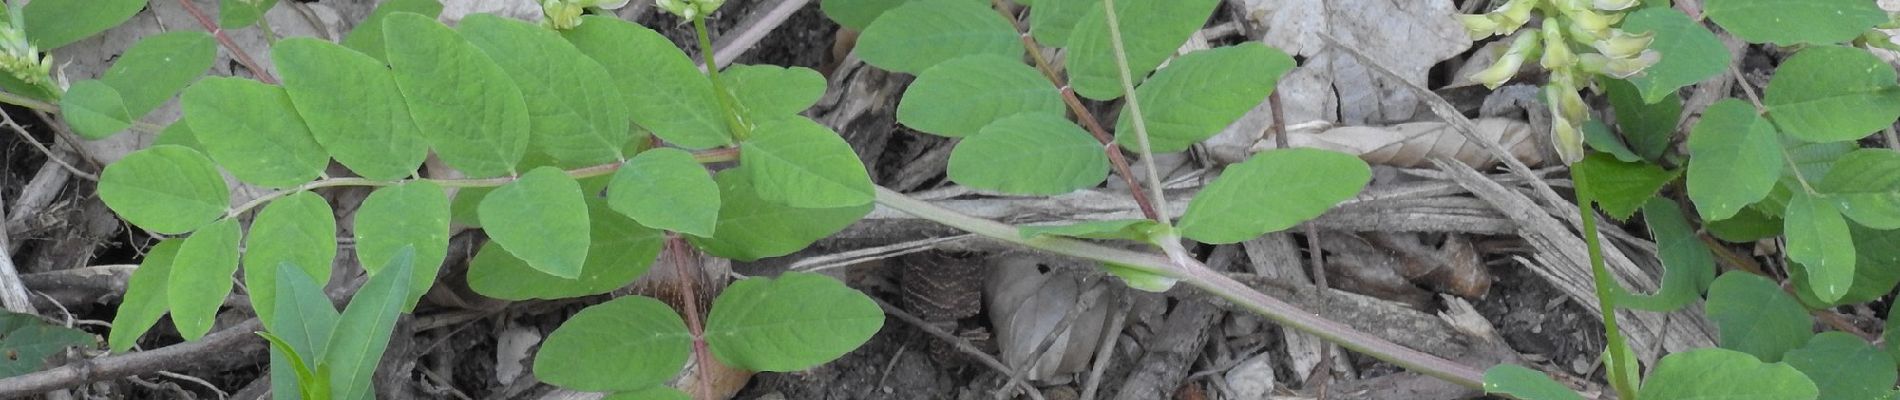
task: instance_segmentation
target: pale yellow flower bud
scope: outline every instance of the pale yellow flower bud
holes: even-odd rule
[[[1483,39],[1500,33],[1498,29],[1502,26],[1489,15],[1461,14],[1457,16],[1465,28],[1470,39],[1475,40]]]
[[[1565,41],[1561,27],[1555,19],[1546,19],[1540,32],[1543,43],[1543,54],[1539,64],[1547,70],[1567,69],[1574,65],[1577,61],[1576,55]]]
[[[1615,29],[1608,38],[1594,42],[1592,46],[1605,56],[1614,59],[1635,57],[1647,49],[1654,39],[1654,32],[1645,32],[1641,34],[1631,34],[1626,31]]]
[[[1488,68],[1473,74],[1469,78],[1473,81],[1481,83],[1490,88],[1494,89],[1502,85],[1516,75],[1525,60],[1538,50],[1540,41],[1538,35],[1530,34],[1519,34],[1498,61]]]

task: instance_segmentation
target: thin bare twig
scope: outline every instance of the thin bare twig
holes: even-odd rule
[[[261,321],[253,318],[242,323],[196,340],[156,349],[82,361],[67,365],[24,375],[0,379],[0,398],[15,398],[62,388],[73,387],[87,382],[120,378],[157,371],[190,367],[203,367],[204,358],[241,352],[246,348],[262,349],[262,338],[253,333],[262,329]]]
[[[56,153],[33,137],[6,112],[0,110],[0,124],[16,132],[22,140],[43,153],[47,158],[80,178],[95,182],[99,180],[98,176],[80,169],[64,160]]]
[[[978,349],[966,340],[944,331],[903,310],[875,297],[869,297],[887,313],[931,335],[952,345],[958,350],[974,358],[980,363],[1010,378],[1006,385],[1015,385],[1024,391],[1026,395],[1036,400],[1046,400],[1039,391],[1027,383],[1017,379],[1018,374],[996,358]]]

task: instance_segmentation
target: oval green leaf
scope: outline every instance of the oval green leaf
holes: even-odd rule
[[[867,63],[891,71],[918,74],[941,63],[961,57],[980,54],[992,54],[1011,58],[1020,57],[1024,50],[1019,34],[1012,24],[985,3],[965,0],[916,0],[892,9],[865,28],[857,43],[856,54]]]
[[[1679,88],[1699,82],[1722,73],[1733,57],[1713,32],[1680,11],[1666,7],[1647,7],[1627,15],[1619,29],[1638,34],[1653,32],[1654,38],[1649,48],[1665,55],[1661,60],[1645,69],[1641,75],[1627,78],[1637,89],[1646,103],[1655,103],[1667,97],[1674,97]]]
[[[864,294],[824,275],[795,272],[787,272],[775,278],[749,278],[733,283],[714,302],[708,314],[704,336],[713,355],[726,364],[749,370],[785,372],[801,370],[831,361],[860,346],[882,327],[884,316],[880,307]],[[799,343],[793,347],[785,343]]]
[[[126,292],[112,322],[109,341],[111,351],[117,353],[126,352],[137,344],[137,339],[154,326],[161,317],[169,311],[168,298],[169,277],[176,255],[184,240],[171,239],[161,241],[147,251],[145,258],[128,280]]]
[[[1659,312],[1672,312],[1697,300],[1716,277],[1714,257],[1674,201],[1664,198],[1652,198],[1643,208],[1644,219],[1657,243],[1659,258],[1663,265],[1663,278],[1656,293],[1649,295],[1638,295],[1621,286],[1614,287],[1615,301],[1616,306]]]
[[[1785,363],[1800,371],[1816,385],[1822,395],[1818,398],[1833,399],[1883,399],[1893,393],[1893,383],[1900,375],[1896,370],[1895,361],[1865,340],[1844,332],[1831,331],[1819,334],[1810,339],[1805,347],[1789,351],[1784,358]]]
[[[275,327],[276,278],[278,266],[287,263],[294,266],[319,284],[328,283],[332,264],[337,252],[335,215],[328,202],[318,195],[306,191],[273,201],[263,211],[259,212],[249,228],[243,260],[246,287],[250,289],[250,299],[254,309],[267,328]]]
[[[975,188],[1025,195],[1058,195],[1099,184],[1108,176],[1109,166],[1103,144],[1058,113],[1037,113],[1017,114],[983,128],[980,134],[965,139],[954,148],[948,161],[948,176],[956,182]]]
[[[1094,8],[1100,8],[1101,0],[1046,0],[1034,5],[1030,11],[1030,30],[1036,40],[1046,46],[1061,47],[1066,46],[1077,24]]]
[[[443,9],[443,5],[437,0],[390,0],[381,3],[358,25],[346,35],[341,43],[345,46],[363,53],[383,62],[387,60],[384,42],[384,20],[389,15],[400,12],[413,13],[432,18],[437,17]]]
[[[684,233],[697,236],[712,236],[715,232],[721,202],[718,185],[690,153],[672,148],[658,148],[638,154],[618,170],[609,186],[607,200],[614,210],[629,217],[647,227]]]
[[[246,27],[257,23],[267,11],[275,6],[278,0],[220,0],[219,11],[219,27],[236,29]]]
[[[102,32],[126,22],[146,6],[147,0],[38,0],[27,3],[23,8],[24,36],[34,46],[46,51],[50,51]]]
[[[612,85],[601,84],[612,80],[605,67],[590,59],[553,31],[527,22],[486,14],[474,14],[463,20],[457,27],[461,35],[482,50],[516,82],[527,104],[533,145],[564,165],[595,165],[624,159],[621,149],[632,135],[630,115],[620,91]]]
[[[1247,42],[1239,45],[1192,52],[1175,60],[1137,89],[1152,151],[1158,153],[1178,152],[1215,135],[1261,103],[1274,89],[1280,77],[1295,66],[1290,56],[1258,42]],[[1131,151],[1140,151],[1132,112],[1122,112],[1116,126],[1116,141]]]
[[[1719,348],[1705,348],[1670,354],[1659,360],[1638,392],[1637,398],[1657,399],[1752,400],[1756,399],[1801,400],[1815,400],[1819,394],[1815,384],[1794,367],[1783,363],[1765,363],[1748,354]]]
[[[162,234],[180,234],[192,231],[223,215],[229,205],[229,188],[211,160],[195,150],[177,145],[159,145],[132,153],[105,168],[100,177],[99,196],[108,206],[129,222],[145,229]]]
[[[1059,93],[1039,72],[1018,60],[989,54],[981,54],[954,59],[927,69],[905,90],[897,111],[898,122],[916,130],[948,137],[963,137],[974,135],[993,122],[1015,115],[1037,113],[1062,115],[1066,110]]]
[[[1681,174],[1681,170],[1666,170],[1647,162],[1622,162],[1605,153],[1594,153],[1586,158],[1575,167],[1585,170],[1593,201],[1608,215],[1618,220],[1628,220],[1634,212],[1658,193],[1662,187]]]
[[[233,275],[238,268],[240,227],[235,219],[223,219],[199,230],[183,241],[174,260],[166,294],[173,321],[179,332],[187,340],[196,340],[209,332],[226,296],[231,292]]]
[[[115,89],[102,81],[94,80],[83,80],[73,84],[61,98],[59,106],[63,116],[76,133],[84,139],[97,140],[112,136],[130,127],[134,119],[125,105],[122,95]]]
[[[208,77],[189,87],[181,97],[184,120],[190,124],[194,135],[216,161],[239,180],[259,186],[281,188],[296,186],[317,178],[329,162],[329,157],[315,140],[284,89],[246,79],[223,77]]]
[[[343,46],[312,38],[288,38],[272,47],[271,55],[279,71],[286,91],[316,140],[340,163],[362,176],[372,179],[397,179],[412,175],[427,157],[428,147],[411,117],[394,77],[381,61]]]
[[[1121,0],[1116,2],[1116,12],[1128,68],[1136,86],[1141,85],[1141,80],[1171,56],[1191,35],[1205,24],[1220,1],[1216,0]],[[1105,7],[1098,4],[1090,9],[1077,24],[1070,40],[1070,49],[1067,58],[1071,84],[1079,95],[1098,100],[1110,100],[1123,96],[1117,54],[1112,45]]]
[[[1797,44],[1833,44],[1853,39],[1878,24],[1888,21],[1888,14],[1871,1],[1859,0],[1708,0],[1704,6],[1705,15],[1739,38],[1755,43],[1772,43],[1785,46]]]
[[[555,276],[570,279],[578,278],[587,257],[589,242],[589,218],[584,196],[577,181],[560,169],[552,167],[539,167],[523,175],[519,179],[488,194],[478,208],[478,213],[491,239],[536,269]]]
[[[1856,258],[1855,251],[1847,223],[1837,209],[1828,200],[1804,193],[1796,193],[1788,206],[1784,222],[1784,229],[1787,239],[1787,254],[1790,259],[1800,264],[1806,269],[1811,288],[1820,300],[1830,302],[1837,300],[1846,294],[1853,282]]]
[[[576,390],[595,391],[637,390],[664,383],[684,367],[692,348],[692,336],[675,310],[656,299],[642,296],[626,296],[584,309],[569,319],[548,336],[535,358],[533,369],[536,378],[553,385]],[[722,300],[733,293],[729,287]]]
[[[406,247],[413,247],[414,256],[413,279],[407,280],[411,286],[406,310],[412,309],[433,283],[440,267],[447,255],[449,220],[449,202],[442,188],[426,180],[377,189],[364,199],[354,219],[357,258],[364,269],[374,277]]]
[[[851,146],[829,128],[804,118],[793,118],[760,126],[754,133],[754,137],[742,144],[741,162],[752,175],[752,181],[759,198],[797,208],[832,208],[858,206],[871,203],[874,197],[873,185],[864,166]]]
[[[1834,46],[1818,46],[1802,50],[1781,64],[1765,90],[1763,102],[1775,124],[1794,138],[1810,142],[1835,142],[1859,139],[1891,125],[1900,115],[1900,87],[1896,87],[1894,68],[1865,50]],[[1798,31],[1802,29],[1784,29],[1788,31]]]
[[[755,125],[796,115],[810,107],[822,98],[827,88],[827,82],[824,76],[811,69],[802,67],[781,67],[769,65],[734,65],[721,72],[720,77],[728,90],[732,92],[737,110],[744,119]]]
[[[821,209],[795,208],[760,199],[751,181],[752,174],[743,167],[719,172],[715,177],[720,189],[721,207],[714,235],[710,237],[693,236],[688,239],[710,254],[742,261],[748,261],[790,254],[843,229],[869,213],[872,208],[870,204],[848,207]]]
[[[1569,388],[1557,382],[1545,373],[1513,364],[1500,364],[1487,370],[1483,377],[1483,387],[1486,393],[1508,395],[1513,398],[1524,400],[1582,400],[1581,396]]]
[[[666,233],[641,225],[609,209],[603,201],[591,198],[588,202],[589,211],[590,237],[587,258],[577,279],[561,278],[536,270],[492,241],[483,245],[470,262],[467,279],[470,287],[482,295],[506,300],[557,299],[602,294],[625,286],[646,272],[659,255]]]
[[[150,36],[142,39],[122,54],[98,81],[113,89],[111,96],[117,97],[125,119],[113,121],[129,124],[162,105],[204,74],[216,57],[216,43],[209,34],[195,31],[177,31]],[[101,139],[122,131],[126,127],[104,127],[80,123],[84,120],[73,120],[75,131],[87,139]],[[83,90],[79,88],[84,81],[71,88],[62,102],[93,105],[110,104],[106,99],[72,99],[73,94],[89,97],[101,95],[96,88]],[[72,106],[63,106],[69,118],[73,117]]]
[[[1286,229],[1322,214],[1335,205],[1358,194],[1371,181],[1370,167],[1363,161],[1347,154],[1315,149],[1280,149],[1257,154],[1247,161],[1231,166],[1194,198],[1178,224],[1183,236],[1208,244],[1238,243],[1271,232]]]
[[[1811,319],[1804,308],[1772,282],[1764,278],[1746,273],[1732,272],[1717,278],[1710,288],[1705,309],[1708,316],[1717,326],[1719,334],[1719,345],[1723,348],[1744,352],[1762,360],[1779,361],[1786,351],[1802,346],[1812,334]]]
[[[712,86],[693,61],[689,59],[668,39],[653,30],[616,18],[589,15],[579,27],[561,32],[563,36],[583,53],[607,68],[617,83],[631,113],[633,121],[670,143],[691,149],[703,149],[730,145],[732,141],[723,114],[724,106],[720,103]]]
[[[386,51],[397,85],[419,130],[443,162],[473,177],[482,178],[512,175],[526,150],[529,138],[529,112],[521,91],[507,73],[478,48],[433,18],[411,13],[394,13],[385,18]]]
[[[1723,220],[1731,218],[1743,208],[1764,198],[1774,187],[1781,174],[1784,163],[1760,161],[1781,158],[1780,147],[1774,127],[1755,113],[1753,107],[1740,100],[1724,99],[1707,108],[1688,139],[1688,146],[1692,156],[1688,162],[1686,183],[1689,195],[1704,220]]]

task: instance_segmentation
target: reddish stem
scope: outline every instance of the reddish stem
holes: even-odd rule
[[[695,288],[698,284],[699,269],[696,255],[688,244],[677,236],[669,234],[666,243],[666,252],[671,258],[679,278],[674,281],[679,285],[680,302],[692,340],[693,354],[697,362],[698,375],[694,381],[695,396],[711,395],[709,377],[712,372],[709,364],[715,362],[711,356],[704,338],[704,326],[700,320],[699,301]]]
[[[243,65],[253,73],[259,81],[268,84],[278,84],[276,78],[268,71],[260,67],[249,54],[241,48],[212,20],[190,0],[177,0],[198,22],[201,26],[212,34],[220,44],[228,50],[239,63]]]

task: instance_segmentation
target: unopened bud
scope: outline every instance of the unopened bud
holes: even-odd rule
[[[1547,19],[1540,31],[1544,49],[1540,62],[1541,66],[1548,70],[1567,69],[1574,65],[1577,61],[1575,53],[1569,47],[1564,38],[1561,27],[1555,19]]]
[[[1491,66],[1470,76],[1471,80],[1484,84],[1488,88],[1494,89],[1500,86],[1516,75],[1525,60],[1533,53],[1537,52],[1540,41],[1538,35],[1528,34],[1519,34],[1506,52]]]
[[[1470,39],[1475,40],[1483,39],[1500,33],[1498,29],[1502,26],[1489,15],[1469,14],[1459,14],[1458,18],[1465,28]]]
[[[1593,42],[1592,46],[1605,56],[1614,59],[1636,57],[1648,48],[1653,41],[1655,36],[1654,32],[1645,32],[1641,34],[1631,34],[1626,31],[1615,29],[1608,38]]]
[[[1546,98],[1552,115],[1551,126],[1551,141],[1554,151],[1565,165],[1571,165],[1582,160],[1584,156],[1584,140],[1580,128],[1580,120],[1569,119],[1559,109],[1558,103],[1564,101],[1559,98],[1565,90],[1555,87],[1546,87]],[[1571,96],[1576,95],[1574,91],[1568,91]]]
[[[1530,21],[1531,13],[1535,8],[1539,0],[1511,0],[1491,13],[1496,17],[1502,28],[1501,32],[1514,32]]]
[[[1640,2],[1638,0],[1594,0],[1594,8],[1601,11],[1619,11],[1631,8]]]

